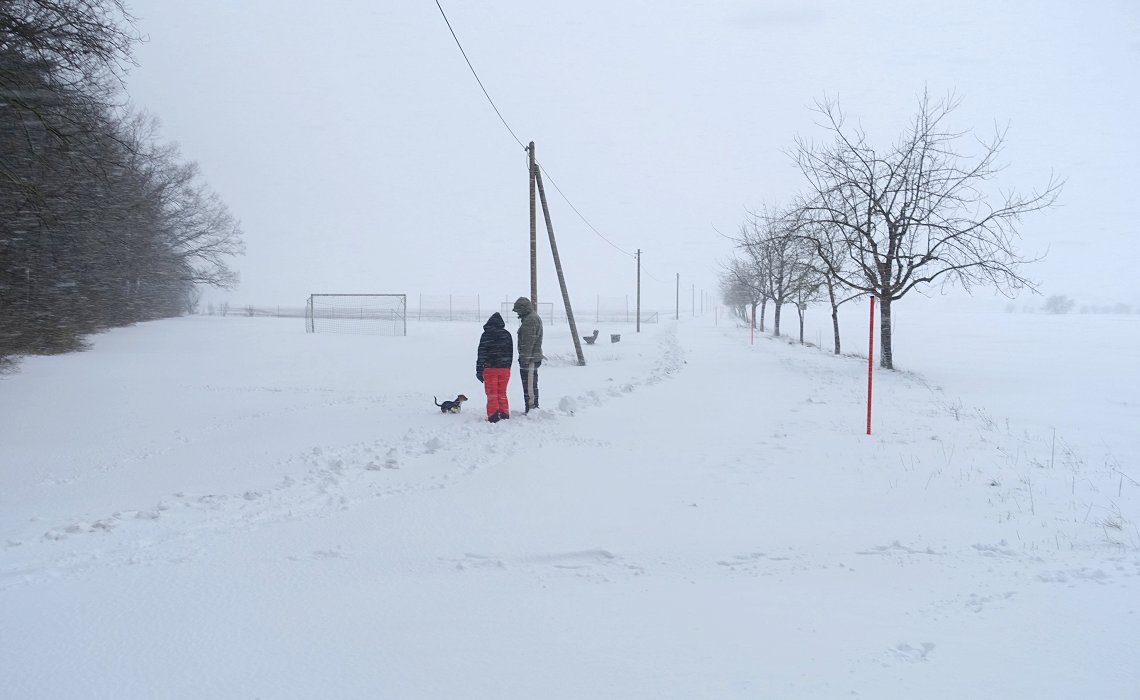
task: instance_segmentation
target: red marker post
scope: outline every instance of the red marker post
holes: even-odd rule
[[[867,411],[866,434],[871,435],[872,394],[874,331],[874,321],[875,297],[871,295],[870,300],[869,344],[868,357],[868,379],[867,402]]]

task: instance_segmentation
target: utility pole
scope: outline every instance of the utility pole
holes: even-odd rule
[[[529,165],[528,169],[529,189],[530,235],[530,297],[536,312],[538,308],[537,285],[537,274],[536,199],[535,194],[537,167],[535,156],[535,145],[532,140],[527,148]]]
[[[637,259],[637,263],[636,314],[636,333],[640,332],[641,299],[640,278],[640,264],[641,252],[638,248],[636,259]]]
[[[533,185],[537,185],[545,220],[557,275],[563,298],[568,321],[571,331],[579,366],[583,366],[586,364],[581,346],[581,342],[576,325],[561,264],[544,189],[540,171],[536,165],[533,170]],[[533,159],[534,152],[532,141],[531,155]]]

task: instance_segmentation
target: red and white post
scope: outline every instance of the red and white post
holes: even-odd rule
[[[874,336],[874,323],[875,297],[871,295],[870,300],[869,340],[868,361],[868,375],[867,408],[866,434],[871,436],[872,396],[873,360]]]

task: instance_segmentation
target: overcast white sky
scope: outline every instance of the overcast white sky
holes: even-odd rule
[[[538,3],[515,0],[449,0],[442,5],[491,96],[519,138],[536,142],[539,160],[576,207],[609,242],[594,234],[547,183],[554,224],[572,298],[578,303],[635,293],[635,249],[644,250],[643,300],[650,309],[672,307],[675,274],[680,272],[685,306],[691,286],[714,292],[718,265],[731,249],[712,229],[733,232],[749,207],[782,203],[802,186],[785,153],[797,134],[823,136],[809,109],[816,99],[833,95],[880,145],[893,141],[913,111],[917,93],[956,91],[964,100],[953,122],[984,134],[996,123],[1010,126],[1003,184],[1027,189],[1045,184],[1052,171],[1068,180],[1059,208],[1023,221],[1024,251],[1050,255],[1032,271],[1047,293],[1069,293],[1081,300],[1140,302],[1140,286],[1132,274],[1140,253],[1140,228],[1135,219],[1140,151],[1136,128],[1140,103],[1140,4],[1128,0],[919,3],[912,0],[663,3],[651,0]],[[300,305],[310,292],[401,292],[481,296],[494,300],[525,295],[529,287],[527,174],[524,153],[492,110],[460,55],[434,0],[347,0],[320,6],[296,0],[201,1],[135,0],[129,4],[148,39],[127,82],[133,102],[162,119],[164,138],[179,142],[244,225],[247,255],[238,261],[243,283],[229,298],[238,303]],[[540,301],[558,301],[557,284],[540,218]]]

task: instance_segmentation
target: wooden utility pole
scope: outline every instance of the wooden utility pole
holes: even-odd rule
[[[532,184],[537,186],[547,229],[555,266],[573,339],[579,366],[586,365],[581,345],[581,341],[577,329],[561,264],[541,176],[540,170],[535,163],[532,171],[533,175]],[[532,141],[531,150],[531,156],[533,160],[534,150]]]
[[[640,270],[640,262],[641,252],[639,248],[637,251],[637,274],[636,317],[636,332],[640,333],[641,298],[640,279],[641,279]]]
[[[535,142],[529,142],[528,150],[529,176],[530,236],[530,297],[536,313],[538,309],[537,284],[537,272],[536,203],[535,190],[537,169],[535,155]]]

